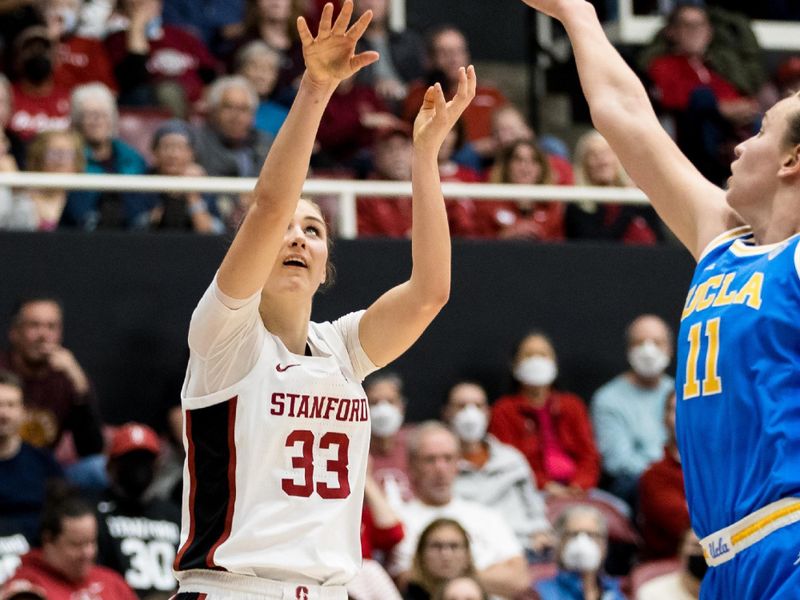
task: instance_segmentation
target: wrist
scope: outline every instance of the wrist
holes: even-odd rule
[[[300,89],[304,90],[312,95],[318,95],[328,100],[340,83],[338,80],[330,79],[327,81],[321,81],[315,80],[309,73],[307,69],[301,78]]]

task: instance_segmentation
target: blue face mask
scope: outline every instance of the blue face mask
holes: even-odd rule
[[[74,32],[78,24],[78,16],[77,11],[67,8],[62,8],[59,12],[62,22],[64,34],[68,34]]]
[[[147,23],[146,28],[146,35],[149,40],[153,40],[157,39],[161,36],[162,32],[162,16],[157,16],[152,19]]]

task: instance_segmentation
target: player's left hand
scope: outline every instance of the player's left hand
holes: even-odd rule
[[[441,85],[437,83],[426,90],[422,106],[414,122],[413,137],[415,148],[432,150],[438,153],[439,149],[447,134],[475,96],[476,90],[476,77],[474,68],[471,64],[468,68],[462,67],[459,72],[459,80],[457,92],[451,101],[446,102]]]
[[[306,66],[306,75],[312,83],[321,87],[335,86],[342,80],[352,76],[362,68],[378,60],[378,52],[370,51],[355,54],[355,46],[367,28],[372,18],[372,11],[367,10],[352,26],[348,27],[353,11],[353,0],[346,0],[336,20],[332,23],[333,5],[326,2],[322,12],[317,37],[312,36],[304,17],[298,17],[297,26]]]

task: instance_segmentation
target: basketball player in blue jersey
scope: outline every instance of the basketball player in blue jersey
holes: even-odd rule
[[[641,83],[608,41],[590,3],[583,0],[523,0],[526,4],[562,22],[572,43],[583,89],[596,127],[609,142],[634,180],[648,196],[659,214],[698,262],[682,317],[676,378],[678,439],[693,527],[701,539],[709,569],[702,586],[701,599],[800,599],[800,94],[788,97],[767,110],[760,133],[738,145],[727,193],[705,180],[662,129]]]
[[[319,208],[308,200],[299,200],[320,118],[338,83],[379,58],[376,52],[353,53],[372,16],[369,10],[349,27],[353,4],[346,0],[336,21],[331,3],[324,6],[316,38],[301,17],[298,22],[306,69],[292,107],[266,159],[254,191],[254,201],[211,284],[195,308],[189,328],[190,359],[182,392],[186,452],[180,549],[174,561],[180,600],[347,600],[345,584],[360,570],[360,523],[370,435],[368,404],[361,382],[368,373],[394,360],[414,343],[447,301],[450,287],[450,242],[447,217],[439,183],[437,156],[443,140],[476,93],[473,67],[461,69],[457,94],[447,103],[439,85],[429,87],[414,126],[412,169],[412,266],[410,279],[385,293],[367,308],[326,323],[311,322],[313,296],[328,277],[328,231]]]

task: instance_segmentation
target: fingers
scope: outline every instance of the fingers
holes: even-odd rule
[[[313,43],[314,39],[305,19],[302,15],[297,18],[297,29],[301,42],[303,46],[307,46]]]
[[[321,15],[318,33],[318,37],[328,37],[330,34],[332,26],[333,4],[329,2],[324,5]]]
[[[359,40],[366,30],[370,23],[373,15],[372,10],[366,10],[359,18],[347,31],[345,35],[355,41]]]
[[[350,65],[354,72],[359,70],[364,67],[375,62],[379,59],[379,53],[375,51],[366,51],[353,56],[350,60]]]
[[[458,100],[461,103],[467,103],[475,96],[476,88],[476,77],[474,67],[471,65],[465,69],[463,66],[459,71],[459,81],[457,91],[454,100]]]
[[[421,110],[429,110],[433,108],[435,103],[434,97],[435,95],[435,87],[432,85],[427,88],[424,96],[422,105]]]
[[[346,0],[343,4],[342,8],[333,26],[332,31],[334,35],[343,35],[346,30],[353,12],[353,5],[352,0]]]
[[[435,116],[441,118],[445,117],[447,110],[447,106],[443,91],[440,83],[437,82],[434,87],[433,99],[435,111]]]

